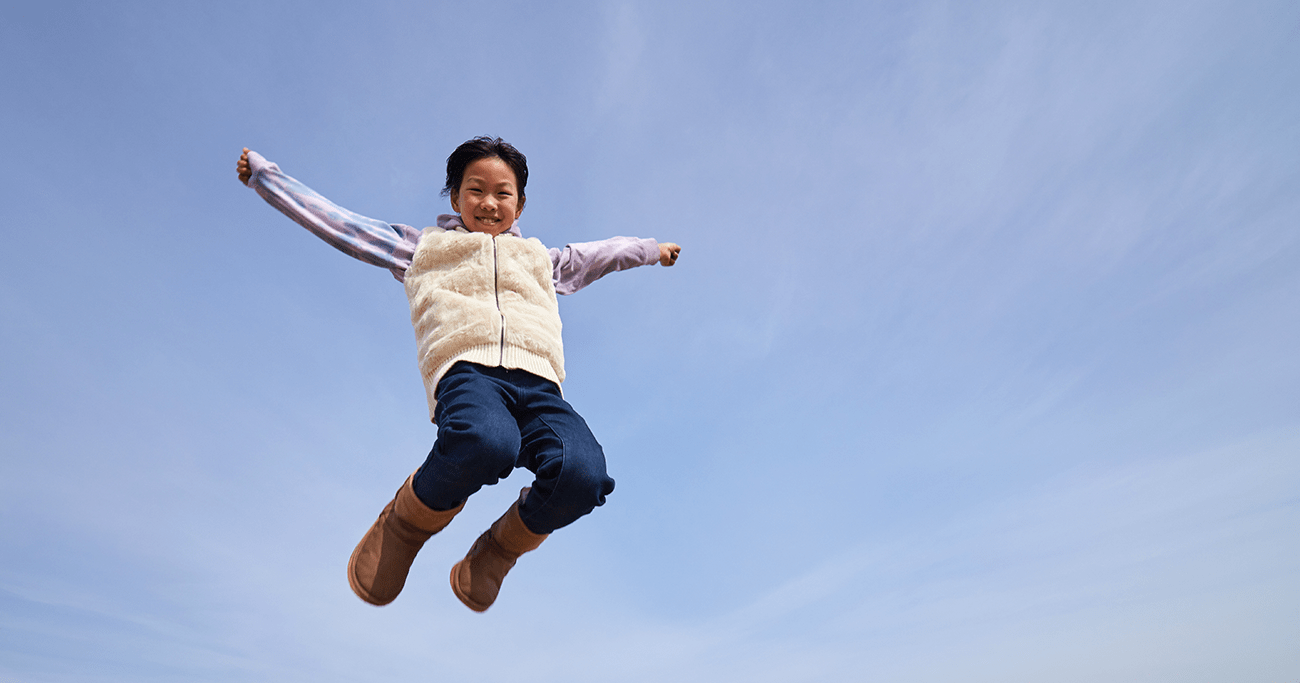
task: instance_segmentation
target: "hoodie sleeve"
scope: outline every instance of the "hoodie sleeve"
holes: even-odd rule
[[[566,245],[563,249],[552,248],[548,250],[553,264],[553,280],[557,294],[566,295],[579,291],[607,274],[633,267],[656,264],[659,259],[659,244],[655,239],[628,237],[614,237],[604,240]]]
[[[422,231],[406,225],[389,223],[359,215],[337,205],[281,171],[279,167],[255,152],[250,151],[248,157],[251,174],[249,184],[263,199],[294,221],[339,250],[357,259],[389,270],[397,280],[403,281]]]

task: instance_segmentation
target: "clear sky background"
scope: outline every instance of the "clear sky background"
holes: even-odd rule
[[[4,159],[0,172],[0,681],[996,681],[1300,681],[1300,147],[1300,6],[1292,2],[232,2],[7,2],[0,27]],[[346,208],[391,221],[427,226],[450,207],[438,194],[447,153],[478,134],[502,135],[529,156],[531,175],[522,229],[551,246],[627,234],[683,244],[680,264],[617,273],[562,302],[571,400],[603,442],[618,487],[607,504],[523,558],[486,615],[465,610],[447,587],[447,570],[530,479],[524,471],[483,492],[420,554],[401,599],[379,610],[351,595],[343,571],[353,546],[432,443],[404,292],[386,271],[347,258],[283,217],[235,180],[235,161],[246,145]]]

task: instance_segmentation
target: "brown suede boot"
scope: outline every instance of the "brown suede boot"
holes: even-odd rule
[[[549,535],[535,534],[524,525],[517,509],[530,489],[524,488],[521,492],[519,500],[512,504],[508,511],[476,540],[466,557],[452,568],[450,579],[454,593],[469,608],[478,612],[486,611],[497,598],[504,577],[523,553],[536,549]]]
[[[402,590],[410,567],[416,555],[427,539],[444,528],[463,507],[464,503],[452,510],[434,511],[417,498],[412,485],[413,473],[398,491],[394,498],[381,512],[378,518],[358,544],[349,561],[348,576],[351,589],[364,601],[379,606],[392,602]]]

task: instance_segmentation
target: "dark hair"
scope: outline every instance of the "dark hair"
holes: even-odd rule
[[[445,185],[441,192],[442,196],[448,196],[454,191],[458,191],[463,179],[466,168],[471,163],[480,159],[498,157],[511,168],[515,175],[520,198],[524,198],[528,173],[526,157],[510,144],[498,137],[479,136],[463,143],[454,150],[447,160],[447,172]]]

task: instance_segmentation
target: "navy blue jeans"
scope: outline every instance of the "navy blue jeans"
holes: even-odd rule
[[[534,472],[536,478],[519,509],[523,523],[534,533],[546,534],[569,524],[603,503],[616,484],[607,474],[603,450],[585,422],[562,397],[557,384],[527,372],[458,361],[440,380],[436,389],[437,440],[412,483],[419,500],[435,510],[450,510],[484,486],[494,484],[519,466]]]

